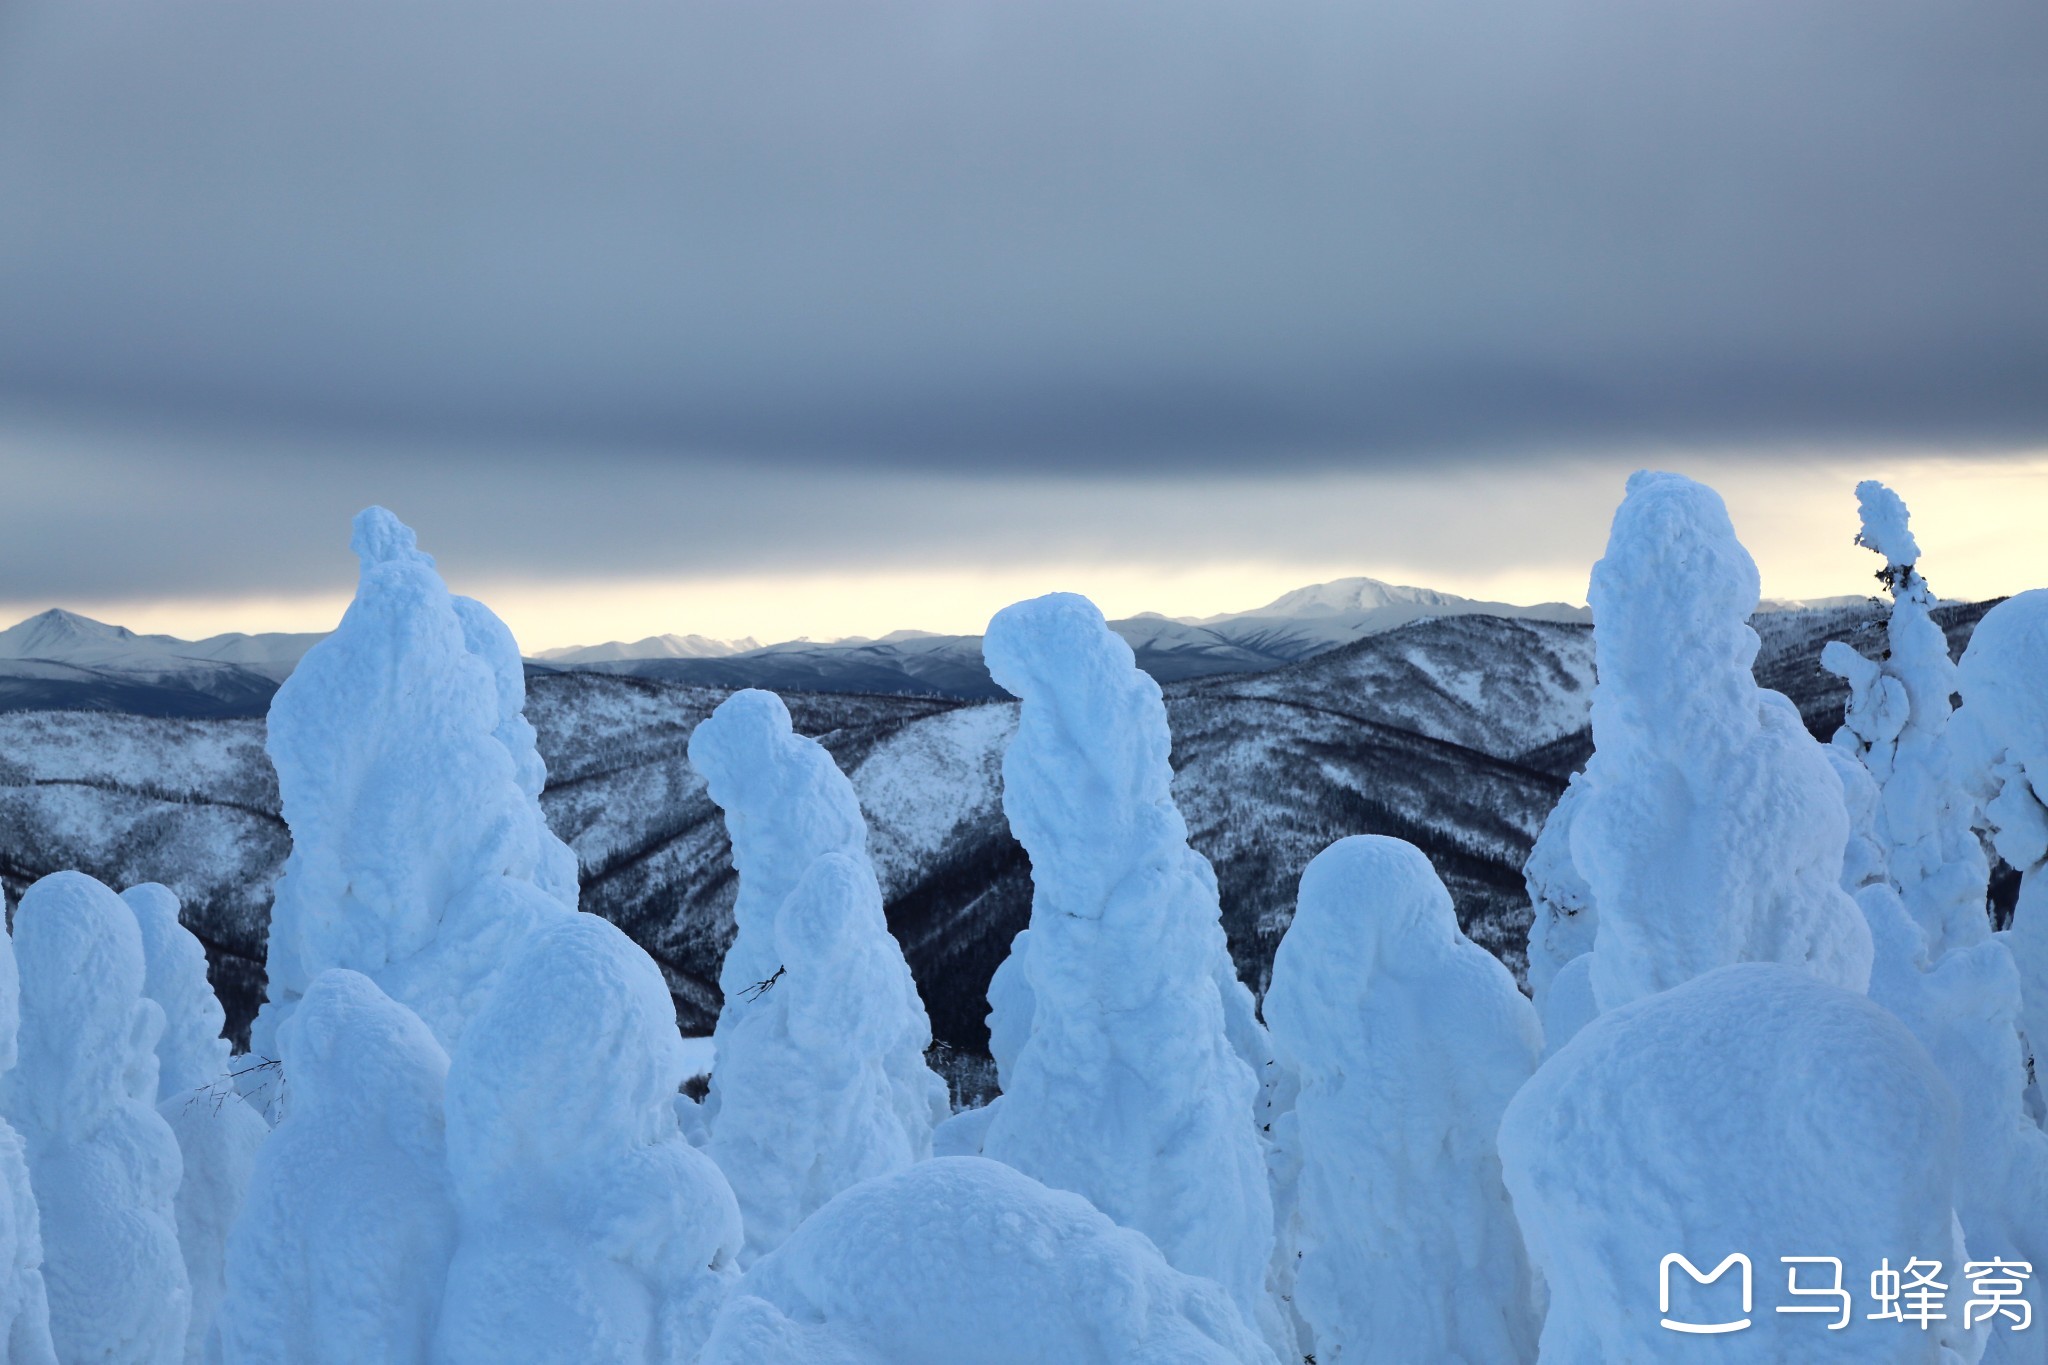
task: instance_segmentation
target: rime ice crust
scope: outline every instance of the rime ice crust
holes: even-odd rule
[[[990,993],[1000,1015],[991,1028],[1004,1036],[1003,1099],[989,1123],[982,1151],[1055,1188],[1079,1192],[1117,1222],[1148,1235],[1175,1267],[1222,1283],[1249,1320],[1277,1341],[1279,1324],[1264,1290],[1273,1239],[1271,1192],[1252,1115],[1261,1081],[1234,1046],[1226,989],[1237,986],[1221,928],[1214,875],[1187,843],[1187,828],[1171,797],[1170,737],[1158,687],[1085,597],[1055,594],[1008,606],[990,622],[983,648],[993,678],[1022,701],[1018,730],[1004,758],[1004,806],[1012,829],[1031,857],[1034,892],[1029,934]]]
[[[1498,1365],[1534,1360],[1539,1321],[1529,1267],[1501,1174],[1495,1138],[1503,1110],[1536,1068],[1544,1044],[1534,1011],[1502,964],[1460,934],[1449,894],[1422,853],[1397,839],[1361,835],[1339,841],[1313,859],[1303,876],[1298,911],[1278,949],[1265,1007],[1276,1054],[1298,1084],[1291,1132],[1301,1162],[1294,1238],[1300,1252],[1294,1302],[1311,1329],[1318,1362],[1406,1361]],[[1486,1286],[1480,1295],[1459,1292],[1462,1285]]]
[[[617,928],[596,916],[576,915],[540,931],[506,971],[497,993],[472,1020],[449,1066],[447,1093],[447,1155],[460,1226],[433,1358],[442,1365],[551,1365],[552,1361],[636,1365],[691,1360],[724,1291],[740,1238],[739,1212],[720,1172],[678,1130],[674,1105],[686,1072],[671,996],[656,964]]]
[[[834,1199],[748,1272],[721,1313],[699,1365],[1043,1365],[1276,1365],[1275,1357],[1244,1326],[1232,1303],[1215,1284],[1171,1269],[1144,1237],[1116,1225],[1078,1196],[1047,1188],[1008,1167],[975,1157],[939,1158],[855,1187]]]
[[[1679,1358],[1688,1343],[1661,1325],[1658,1280],[1661,1258],[1677,1252],[1708,1272],[1727,1254],[1742,1252],[1753,1261],[1755,1300],[1749,1328],[1712,1338],[1713,1361],[1783,1365],[1937,1365],[1945,1340],[1969,1361],[1982,1346],[1961,1338],[1959,1299],[1934,1331],[1869,1319],[1868,1276],[1887,1257],[1895,1269],[1915,1255],[1940,1260],[1953,1273],[1965,1260],[1952,1213],[1957,1161],[1955,1100],[1928,1056],[1902,1024],[1869,1000],[1775,963],[1730,966],[1599,1016],[1550,1059],[1509,1104],[1499,1135],[1503,1168],[1528,1247],[1551,1293],[1540,1358],[1547,1365],[1620,1365]],[[1828,1331],[1823,1317],[1775,1312],[1788,1298],[1782,1256],[1839,1256],[1856,1314],[1846,1330]],[[1692,1322],[1733,1320],[1737,1302],[1732,1278],[1675,1304],[1710,1303]]]
[[[1839,779],[1786,698],[1756,686],[1750,671],[1759,641],[1746,622],[1758,603],[1758,577],[1717,493],[1682,476],[1642,471],[1633,476],[1590,584],[1598,675],[1591,718],[1596,751],[1576,784],[1584,793],[1561,808],[1559,833],[1547,831],[1532,862],[1561,886],[1556,839],[1568,840],[1569,862],[1596,922],[1590,968],[1593,996],[1603,1010],[1670,988],[1716,968],[1740,961],[1782,961],[1851,991],[1867,986],[1872,950],[1868,928],[1838,880],[1849,829]]]
[[[574,856],[548,831],[537,801],[544,772],[519,708],[523,695],[516,647],[502,624],[478,603],[452,597],[408,528],[381,507],[358,514],[351,544],[362,564],[357,593],[336,631],[311,649],[277,693],[269,714],[267,745],[294,845],[276,889],[267,959],[268,997],[251,1036],[255,1052],[273,1056],[277,1029],[314,978],[334,966],[360,971],[423,1019],[447,1048],[488,992],[491,975],[524,935],[575,904]]]
[[[688,754],[725,816],[740,884],[735,909],[738,931],[720,973],[724,999],[714,1036],[717,1058],[706,1103],[711,1152],[730,1180],[745,1219],[747,1262],[782,1242],[805,1216],[855,1182],[901,1169],[930,1155],[933,1126],[948,1113],[944,1084],[925,1064],[930,1025],[900,947],[889,933],[856,793],[821,745],[793,733],[787,710],[774,694],[749,689],[729,696],[691,736]]]
[[[153,883],[132,887],[120,894],[140,927],[146,965],[145,993],[163,1009],[166,1027],[156,1047],[160,1078],[153,1102],[177,1139],[183,1170],[175,1201],[178,1236],[191,1292],[191,1310],[184,1358],[193,1365],[206,1360],[207,1337],[224,1293],[226,1240],[245,1196],[257,1151],[269,1133],[268,1124],[236,1092],[229,1076],[230,1046],[222,1034],[225,1016],[207,980],[204,947],[180,924],[178,899],[168,888]]]
[[[132,911],[112,891],[84,874],[60,871],[30,886],[16,911],[13,943],[20,967],[19,1061],[4,1081],[4,1114],[23,1140],[41,1226],[51,1335],[60,1359],[167,1365],[183,1360],[191,1302],[173,1208],[182,1170],[177,1140],[155,1108],[159,1073],[154,1049],[164,1024],[163,1010],[144,995],[146,976],[142,938]]]
[[[226,1295],[217,1320],[225,1365],[345,1365],[372,1360],[393,1365],[422,1365],[427,1360],[454,1240],[443,1119],[447,1057],[424,1023],[359,973],[335,968],[316,978],[280,1031],[281,1059],[291,1079],[283,1117],[257,1156],[243,1212],[228,1238]]]

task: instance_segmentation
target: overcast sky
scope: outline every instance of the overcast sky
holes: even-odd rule
[[[2048,7],[2037,0],[1717,0],[1705,5],[1618,0],[1185,0],[432,4],[15,2],[0,25],[0,606],[60,602],[171,630],[317,624],[347,592],[346,515],[374,499],[413,521],[456,581],[492,593],[529,647],[669,629],[756,635],[969,627],[1010,595],[1080,585],[1113,610],[1243,608],[1311,577],[1364,571],[1473,592],[1578,598],[1627,467],[1668,464],[1723,484],[1776,592],[1860,591],[1849,486],[1861,471],[1890,472],[1919,510],[1936,588],[1982,594],[2048,582],[2028,528],[2048,515]]]

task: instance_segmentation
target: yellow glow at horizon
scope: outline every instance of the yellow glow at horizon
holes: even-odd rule
[[[1052,590],[1082,591],[1113,618],[1148,611],[1192,617],[1247,610],[1309,583],[1358,574],[1491,600],[1583,602],[1588,570],[1601,549],[1598,536],[1546,547],[1542,563],[1460,571],[1461,543],[1479,557],[1503,518],[1540,515],[1568,503],[1600,508],[1600,526],[1619,497],[1627,463],[1610,460],[1561,466],[1491,469],[1482,490],[1418,473],[1303,480],[1303,497],[1352,496],[1382,517],[1426,518],[1442,526],[1447,558],[1436,565],[1375,558],[1369,521],[1362,516],[1356,560],[1311,559],[1084,562],[1074,560],[878,570],[850,562],[829,571],[576,581],[472,580],[444,560],[451,587],[486,601],[506,620],[526,651],[670,633],[774,641],[880,635],[898,629],[977,634],[1001,605]],[[1763,460],[1672,457],[1662,465],[1705,478],[1723,493],[1740,536],[1759,562],[1767,596],[1798,598],[1874,593],[1875,556],[1855,546],[1854,481],[1880,477],[1906,497],[1929,580],[1944,598],[1979,599],[2048,584],[2041,548],[2048,525],[2048,455],[1989,459],[1898,457]],[[140,631],[193,638],[226,631],[325,630],[338,621],[352,583],[316,595],[5,603],[11,620],[55,604]]]

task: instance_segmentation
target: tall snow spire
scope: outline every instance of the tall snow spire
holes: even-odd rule
[[[1682,476],[1644,471],[1633,475],[1590,586],[1598,676],[1591,715],[1595,753],[1544,831],[1531,861],[1551,887],[1583,886],[1573,907],[1539,901],[1535,940],[1554,938],[1560,908],[1593,927],[1588,983],[1596,1007],[1607,1010],[1737,961],[1778,961],[1854,991],[1867,987],[1872,951],[1869,928],[1838,882],[1850,829],[1840,782],[1788,699],[1757,686],[1750,671],[1759,641],[1747,623],[1759,600],[1759,576],[1717,493]]]
[[[30,886],[15,913],[14,942],[21,969],[19,1061],[4,1081],[4,1114],[23,1139],[40,1217],[51,1334],[60,1359],[158,1364],[184,1358],[190,1307],[189,1283],[179,1246],[174,1202],[182,1171],[177,1139],[156,1109],[158,1070],[155,1047],[164,1023],[163,1009],[144,994],[146,971],[142,938],[133,913],[110,889],[80,872],[58,872]]]
[[[1170,734],[1159,688],[1085,597],[1054,594],[1008,606],[991,621],[982,648],[993,678],[1022,701],[1018,730],[1004,758],[1004,805],[1011,827],[1031,858],[1034,893],[1030,923],[1004,970],[1021,976],[1029,991],[990,992],[1029,1012],[1028,1023],[999,1020],[1016,1049],[1003,1068],[1004,1095],[989,1122],[982,1151],[1048,1184],[1082,1194],[1116,1221],[1149,1235],[1175,1267],[1222,1283],[1246,1317],[1278,1345],[1282,1330],[1264,1284],[1273,1238],[1271,1193],[1252,1114],[1261,1081],[1232,1044],[1226,987],[1241,991],[1229,969],[1213,871],[1188,845],[1186,824],[1171,799]]]
[[[2041,683],[2048,674],[2048,589],[2019,593],[1993,607],[1978,624],[1960,663],[1962,707],[1956,716],[1966,772],[1970,773],[2000,856],[2022,874],[2012,925],[1997,936],[2009,949],[2020,974],[2022,997],[2021,1027],[2031,1055],[2035,1080],[2029,1099],[2037,1123],[2048,1117],[2048,1009],[2048,799],[2048,700]]]
[[[1928,959],[1985,941],[1990,931],[1985,905],[1988,865],[1972,824],[1976,804],[1963,787],[1949,740],[1951,698],[1960,684],[1943,629],[1930,616],[1936,601],[1917,565],[1919,549],[1909,530],[1907,508],[1897,494],[1874,480],[1857,485],[1861,527],[1856,541],[1885,557],[1879,576],[1893,596],[1884,656],[1868,660],[1844,641],[1831,641],[1822,652],[1822,666],[1848,682],[1852,693],[1834,743],[1864,764],[1881,792],[1873,828],[1884,853],[1888,878],[1926,938]]]
[[[1355,835],[1319,853],[1302,875],[1298,910],[1277,951],[1265,1008],[1276,1054],[1299,1086],[1287,1125],[1300,1167],[1294,1238],[1300,1249],[1293,1302],[1312,1329],[1317,1361],[1482,1361],[1504,1365],[1534,1360],[1539,1317],[1527,1258],[1500,1171],[1495,1132],[1510,1098],[1533,1074],[1543,1048],[1542,1027],[1506,968],[1460,933],[1450,895],[1421,851],[1398,839]],[[1456,1293],[1460,1282],[1487,1286],[1483,1296]]]
[[[537,800],[544,771],[521,716],[516,644],[488,609],[450,594],[410,530],[381,507],[357,515],[351,544],[362,561],[357,594],[336,630],[310,650],[275,696],[267,740],[294,846],[276,890],[267,960],[268,998],[253,1028],[253,1050],[274,1057],[277,1028],[316,976],[334,966],[360,971],[421,1016],[446,1047],[480,1004],[498,967],[540,923],[575,907],[574,857],[548,830]]]
[[[222,1034],[226,1017],[208,981],[204,947],[179,921],[179,900],[169,888],[148,882],[120,893],[140,928],[146,967],[145,993],[163,1009],[166,1027],[156,1046],[159,1079],[153,1102],[177,1139],[183,1166],[175,1203],[179,1242],[191,1289],[191,1313],[184,1358],[193,1365],[205,1362],[208,1336],[224,1290],[226,1239],[243,1203],[257,1153],[270,1131],[263,1118],[235,1092],[230,1073],[230,1046]]]
[[[720,974],[724,1000],[714,1034],[717,1058],[706,1103],[713,1155],[732,1183],[745,1220],[748,1261],[779,1245],[814,1209],[851,1184],[898,1170],[930,1156],[933,1125],[947,1113],[945,1085],[925,1064],[930,1024],[899,946],[888,930],[876,876],[866,851],[866,825],[852,786],[820,744],[794,733],[786,707],[772,693],[746,689],[727,698],[690,737],[689,756],[725,815],[740,883],[735,910],[737,933]]]

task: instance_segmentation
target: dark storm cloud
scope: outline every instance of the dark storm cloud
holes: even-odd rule
[[[932,0],[916,3],[480,4],[52,3],[0,12],[0,397],[78,409],[325,429],[917,467],[1131,472],[1374,461],[1630,442],[1889,439],[2006,443],[2048,435],[2048,7],[2035,0],[1713,0],[1396,0],[1380,3]]]

